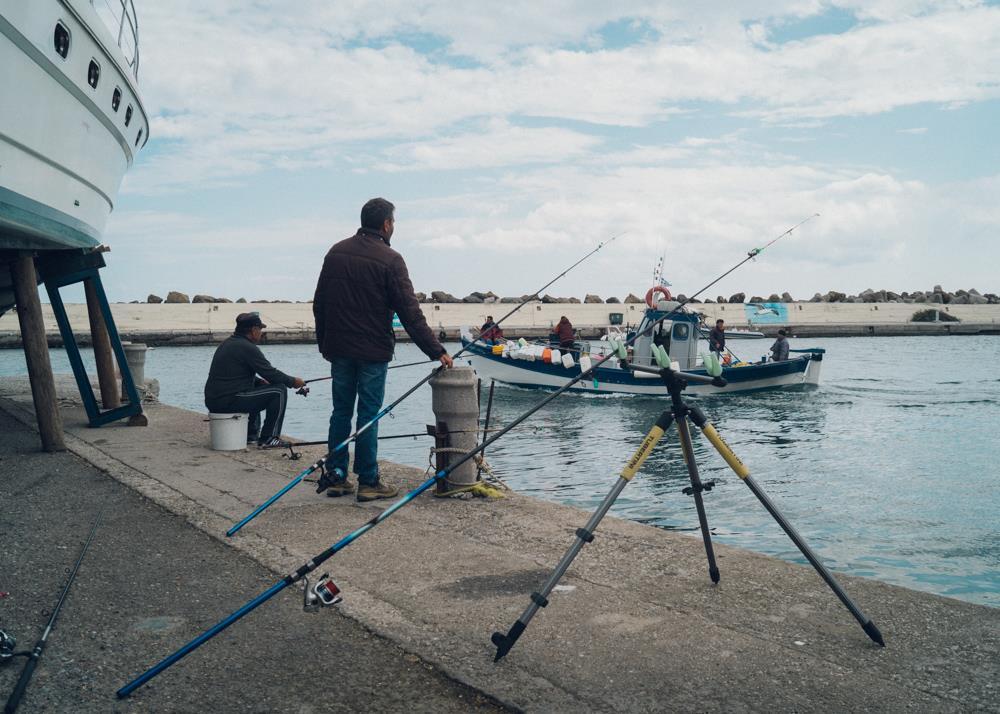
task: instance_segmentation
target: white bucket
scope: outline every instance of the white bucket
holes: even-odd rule
[[[211,448],[215,450],[231,451],[245,449],[247,444],[248,420],[249,414],[209,413]]]
[[[561,361],[564,368],[569,369],[573,367],[575,363],[572,353],[566,353],[562,355]]]

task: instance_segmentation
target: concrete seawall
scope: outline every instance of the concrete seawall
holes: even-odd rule
[[[939,305],[884,303],[802,303],[786,303],[787,317],[784,322],[752,322],[745,304],[695,304],[692,308],[704,313],[710,325],[717,318],[725,319],[728,327],[757,329],[771,336],[784,325],[800,337],[923,335],[1000,334],[1000,305]],[[155,345],[215,343],[231,334],[237,313],[257,310],[268,327],[266,340],[271,343],[313,342],[315,338],[312,305],[307,303],[221,304],[162,304],[113,304],[112,311],[122,339]],[[529,303],[508,319],[503,326],[507,336],[542,337],[565,314],[586,338],[599,336],[609,324],[611,314],[621,314],[624,324],[636,325],[641,318],[645,306],[632,304],[554,304]],[[445,304],[423,304],[421,308],[431,328],[454,340],[463,325],[478,326],[490,315],[499,318],[515,306],[510,304]],[[16,314],[12,311],[0,316],[0,347],[16,347],[21,344]],[[84,333],[79,335],[82,344],[88,344],[86,304],[68,304],[67,309],[71,325]],[[909,321],[916,311],[933,307],[961,320],[957,322],[915,323]],[[62,344],[50,305],[43,305],[43,317],[51,345]],[[406,338],[404,330],[396,330],[400,340]]]

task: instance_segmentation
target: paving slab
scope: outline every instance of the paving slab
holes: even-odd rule
[[[812,569],[716,543],[722,581],[710,583],[701,539],[608,516],[509,656],[494,665],[490,633],[509,629],[590,516],[582,510],[512,494],[500,501],[440,499],[424,494],[326,562],[320,572],[329,570],[346,593],[339,612],[449,676],[509,706],[530,711],[826,711],[837,710],[1000,711],[996,689],[1000,676],[1000,611],[844,574],[836,576],[854,600],[880,626],[888,647],[876,647]],[[231,539],[224,531],[324,452],[320,447],[303,447],[303,459],[292,463],[276,451],[212,452],[203,415],[151,404],[148,428],[86,428],[81,410],[64,401],[69,447],[78,455],[215,538],[277,573],[289,572],[373,517],[387,505],[316,495],[309,484],[301,484]],[[30,422],[30,397],[0,379],[0,405]],[[383,475],[409,490],[427,478],[419,469],[383,462]],[[215,604],[219,620],[264,590],[237,589]],[[184,643],[165,638],[162,648],[133,663],[137,672]],[[221,647],[213,640],[187,659],[210,657]],[[253,613],[230,629],[253,628]],[[295,599],[293,592],[274,599]],[[157,679],[175,676],[169,669]]]

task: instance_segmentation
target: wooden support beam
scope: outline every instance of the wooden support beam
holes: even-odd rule
[[[29,253],[21,253],[11,264],[10,270],[14,289],[23,347],[25,354],[37,421],[43,449],[50,452],[65,450],[62,419],[58,409],[57,397],[49,355],[37,286],[37,279],[33,256]]]
[[[101,310],[96,288],[93,279],[85,279],[84,285],[94,353],[100,388],[102,405],[105,410],[113,409],[119,406],[120,400],[114,359],[109,334]]]

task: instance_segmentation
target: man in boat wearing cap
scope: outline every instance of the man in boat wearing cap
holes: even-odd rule
[[[313,308],[319,350],[331,364],[333,407],[328,438],[330,452],[326,461],[334,482],[327,492],[330,497],[352,494],[355,488],[347,479],[349,457],[348,448],[333,450],[350,436],[356,401],[358,428],[375,419],[382,407],[388,363],[392,359],[395,341],[392,320],[394,311],[409,335],[427,356],[451,368],[452,360],[429,327],[419,305],[403,257],[389,246],[394,230],[394,205],[383,198],[373,198],[361,209],[361,226],[355,235],[335,244],[326,255],[314,297]],[[358,476],[357,501],[366,501],[395,497],[399,490],[380,479],[377,457],[378,422],[356,437],[353,472]]]
[[[258,346],[265,326],[256,312],[238,314],[234,334],[221,343],[214,354],[204,390],[206,407],[213,413],[246,413],[250,415],[247,442],[263,447],[288,445],[280,439],[287,398],[287,389],[304,387],[302,378],[289,376],[273,367]],[[266,411],[264,426],[260,429],[259,414],[262,409]]]

